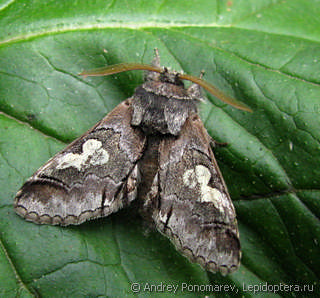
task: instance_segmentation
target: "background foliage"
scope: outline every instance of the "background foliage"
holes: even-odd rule
[[[0,297],[7,297],[145,297],[153,294],[143,290],[135,294],[130,289],[130,283],[170,284],[179,285],[177,296],[186,297],[220,296],[249,297],[256,295],[249,285],[309,285],[310,293],[287,291],[272,293],[261,292],[264,297],[319,296],[318,282],[320,274],[320,198],[320,113],[320,69],[319,65],[320,41],[320,1],[246,0],[230,1],[190,0],[147,1],[111,0],[83,1],[0,0],[0,188]],[[217,149],[216,155],[237,210],[243,254],[240,270],[226,277],[205,272],[197,265],[191,264],[175,250],[166,238],[154,231],[147,234],[139,217],[129,208],[107,218],[72,227],[63,228],[26,223],[13,212],[12,203],[16,192],[25,180],[41,165],[69,142],[83,133],[123,100],[132,95],[134,88],[142,82],[142,72],[131,72],[109,77],[84,79],[76,75],[82,70],[120,62],[151,62],[155,46],[159,48],[163,64],[196,76],[204,69],[206,79],[252,108],[254,113],[243,112],[226,105],[209,95],[208,100],[201,108],[202,118],[211,136],[220,142],[229,142],[227,147]],[[182,283],[193,285],[235,285],[235,293],[228,290],[209,292],[182,290]],[[159,293],[159,297],[172,296],[169,291]]]

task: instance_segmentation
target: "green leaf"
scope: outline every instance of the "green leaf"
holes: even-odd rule
[[[178,285],[177,297],[202,297],[206,295],[249,297],[258,295],[287,297],[319,295],[320,259],[320,129],[320,63],[320,1],[278,0],[212,1],[206,0],[176,1],[101,1],[53,1],[1,0],[0,5],[0,167],[0,297],[146,297],[156,293],[147,286],[158,285],[159,297],[173,296],[171,291],[160,286]],[[243,255],[240,270],[226,277],[203,271],[198,265],[190,263],[176,251],[166,238],[153,230],[146,235],[144,226],[132,207],[105,218],[73,227],[40,226],[26,222],[14,213],[12,206],[14,195],[24,181],[49,158],[96,123],[115,106],[133,93],[135,87],[142,83],[142,72],[131,72],[105,77],[83,79],[77,75],[83,70],[121,62],[150,63],[155,47],[159,48],[163,65],[194,75],[205,69],[205,79],[253,109],[253,114],[237,110],[208,95],[208,101],[200,107],[202,118],[211,136],[218,141],[227,142],[228,146],[216,149],[216,155],[237,211]],[[140,293],[134,293],[130,287],[134,283],[140,283]]]

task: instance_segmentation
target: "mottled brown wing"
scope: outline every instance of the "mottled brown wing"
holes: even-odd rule
[[[235,210],[210,146],[210,138],[198,116],[194,115],[188,118],[178,138],[164,139],[160,147],[160,163],[159,178],[160,199],[158,209],[154,210],[153,217],[159,231],[169,237],[179,251],[191,261],[198,263],[206,269],[215,272],[219,271],[223,274],[231,273],[238,268],[240,260],[240,245]]]
[[[106,216],[131,202],[136,197],[137,163],[144,150],[145,137],[139,129],[133,128],[130,124],[132,113],[131,100],[127,100],[119,105],[94,127],[52,158],[31,177],[25,183],[17,194],[14,205],[16,212],[27,220],[42,224],[58,224],[62,225],[79,224],[90,219]]]

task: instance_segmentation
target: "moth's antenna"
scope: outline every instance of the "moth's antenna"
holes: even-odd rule
[[[155,66],[147,64],[131,63],[119,63],[121,64],[117,64],[104,67],[86,71],[81,72],[79,75],[81,75],[85,78],[89,76],[105,76],[122,72],[134,70],[141,70],[152,71],[160,73],[164,70],[160,67]]]
[[[185,74],[181,74],[180,73],[179,78],[183,80],[188,80],[192,82],[197,84],[203,88],[222,101],[234,107],[244,111],[253,112],[251,109],[244,104],[231,97],[230,97],[225,94],[220,90],[213,85],[202,79],[191,75]]]
[[[152,65],[147,64],[131,63],[121,63],[100,68],[81,72],[79,75],[86,77],[91,76],[105,76],[122,72],[134,70],[140,70],[151,71],[159,73],[163,73],[164,69],[160,67]],[[252,110],[244,104],[226,95],[220,90],[211,84],[201,78],[186,74],[179,74],[179,78],[182,80],[188,80],[192,82],[197,84],[203,88],[222,101],[238,109],[250,112],[252,112]]]

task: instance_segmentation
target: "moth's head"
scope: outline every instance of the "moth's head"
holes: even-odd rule
[[[169,71],[165,66],[164,69],[159,75],[159,80],[162,82],[173,84],[175,85],[184,87],[184,83],[183,82],[180,78],[180,73],[179,73],[175,71]]]
[[[183,100],[187,100],[202,101],[203,99],[200,85],[195,83],[191,84],[188,88],[185,88],[184,81],[180,76],[184,75],[178,72],[169,70],[165,66],[161,72],[147,71],[145,77],[145,82],[141,87],[149,92],[153,93],[157,95],[166,97],[170,98],[174,98]]]
[[[173,70],[171,70],[166,67],[161,67],[160,62],[160,57],[157,49],[156,48],[154,58],[150,66],[152,67],[151,69],[146,71],[145,78],[145,82],[143,85],[144,88],[150,92],[154,91],[153,92],[158,95],[168,97],[185,100],[189,100],[202,101],[202,94],[200,85],[195,83],[191,85],[188,89],[185,88],[184,83],[183,74]]]
[[[163,70],[159,71],[161,72],[150,71],[146,71],[145,77],[145,81],[154,81],[158,82],[167,83],[175,85],[184,87],[184,84],[180,77],[182,75],[178,72],[169,70],[167,67],[160,68],[162,67],[158,66],[153,65],[153,66]]]

